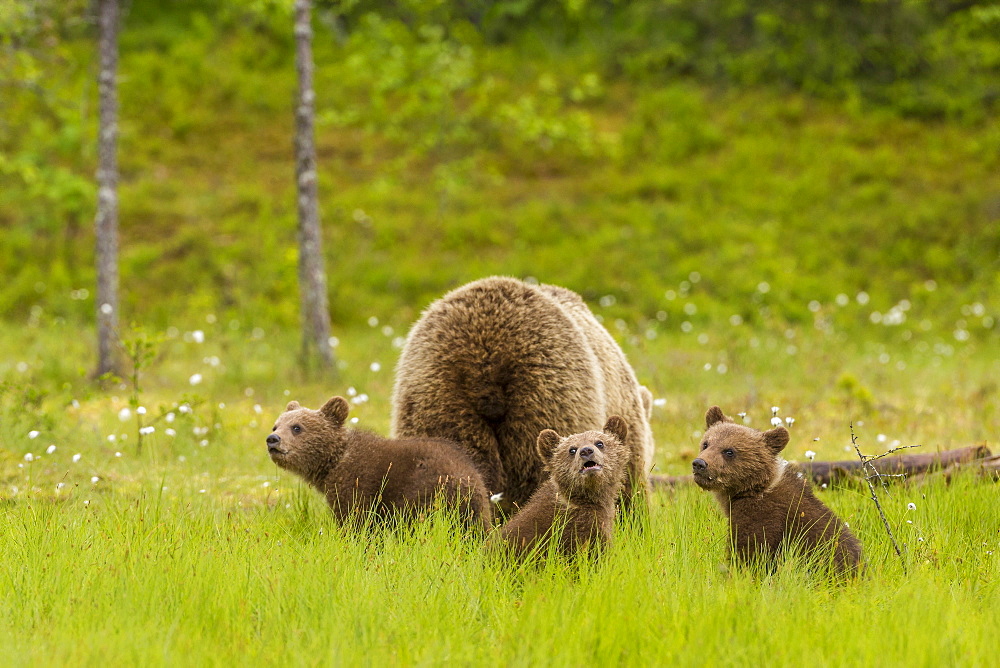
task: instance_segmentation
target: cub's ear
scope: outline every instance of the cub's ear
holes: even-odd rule
[[[710,427],[719,422],[733,422],[733,420],[724,414],[719,406],[713,406],[706,412],[706,428]]]
[[[536,444],[538,455],[547,465],[553,456],[555,447],[559,444],[561,438],[558,433],[550,429],[544,429],[539,435]]]
[[[301,406],[298,401],[292,401],[287,404],[285,411],[289,411],[296,410],[302,407]]]
[[[326,402],[320,409],[320,414],[338,426],[344,424],[349,412],[349,406],[346,400],[339,396],[335,396]]]
[[[789,440],[789,432],[783,427],[777,427],[763,433],[765,444],[776,454],[783,450]]]
[[[625,443],[628,432],[628,425],[622,417],[616,415],[612,415],[608,419],[602,430],[604,433],[613,434],[623,445]]]

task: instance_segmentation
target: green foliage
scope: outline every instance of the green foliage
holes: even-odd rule
[[[742,44],[724,36],[747,24],[767,34],[740,47],[771,66],[826,62],[790,47],[812,43],[802,31],[819,31],[838,44],[840,23],[856,31],[870,13],[877,29],[925,37],[912,13],[945,11],[936,5],[764,4],[751,7],[722,2],[669,4],[592,2],[325,4],[317,13],[315,45],[321,202],[334,328],[357,325],[374,316],[402,326],[432,299],[454,285],[492,272],[529,276],[577,289],[592,301],[612,296],[614,317],[679,326],[731,318],[778,331],[816,324],[810,304],[818,301],[822,323],[841,331],[869,327],[869,317],[908,300],[939,331],[996,332],[999,240],[996,234],[1000,130],[988,117],[951,121],[908,120],[871,105],[865,75],[837,70],[836,48],[810,91],[837,90],[836,77],[848,77],[850,93],[842,103],[787,91],[775,69],[756,79],[679,67],[685,78],[629,61],[669,44],[687,59],[692,45]],[[289,2],[183,1],[166,8],[143,2],[130,4],[121,36],[121,243],[122,306],[125,317],[159,329],[196,317],[293,328],[298,321],[291,104],[294,81]],[[94,317],[92,238],[94,146],[93,36],[81,6],[43,6],[57,18],[47,33],[23,27],[0,57],[28,65],[10,70],[15,86],[2,119],[12,131],[0,135],[0,222],[4,224],[0,316],[23,323],[35,312],[83,323]],[[996,64],[995,46],[985,40],[996,14],[986,5],[957,8],[940,24],[934,54],[977,62],[984,77]],[[868,293],[871,307],[847,314],[834,300]],[[986,312],[961,328],[958,308],[979,303]],[[760,85],[726,89],[711,84],[723,80]],[[548,27],[559,20],[567,23],[555,38]],[[901,74],[891,85],[918,86]],[[681,290],[694,271],[701,281]],[[961,94],[941,98],[965,106]]]

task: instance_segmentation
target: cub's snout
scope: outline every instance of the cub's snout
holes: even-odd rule
[[[266,438],[266,442],[269,454],[273,455],[278,454],[286,454],[286,450],[281,447],[281,439],[279,435],[271,432]]]

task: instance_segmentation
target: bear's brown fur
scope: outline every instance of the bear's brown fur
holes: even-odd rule
[[[602,549],[610,542],[615,515],[615,503],[625,482],[630,453],[626,445],[628,427],[620,416],[610,416],[602,431],[590,431],[561,438],[554,430],[543,430],[536,439],[539,456],[545,460],[550,477],[535,492],[530,499],[501,529],[501,537],[518,556],[525,556],[533,550],[541,548],[551,536],[555,527],[561,527],[559,549],[565,556],[572,556],[582,549]]]
[[[292,401],[278,418],[272,432],[266,439],[269,455],[276,464],[300,476],[323,494],[338,519],[357,521],[370,509],[376,518],[384,520],[396,515],[413,517],[418,511],[431,507],[438,496],[448,505],[456,505],[467,523],[485,529],[492,525],[492,510],[480,475],[463,450],[454,444],[442,439],[387,439],[370,432],[344,427],[350,407],[344,398],[332,397],[317,411],[301,407],[298,402]]]
[[[528,284],[514,278],[490,277],[460,287],[430,305],[411,330],[397,366],[393,398],[392,434],[396,437],[436,437],[458,442],[470,453],[490,493],[502,493],[506,511],[525,503],[544,478],[544,466],[535,446],[537,436],[544,428],[571,434],[599,428],[606,415],[619,415],[627,422],[630,459],[623,499],[626,503],[647,489],[647,472],[653,456],[652,437],[642,390],[624,354],[577,294],[561,287]]]
[[[813,495],[810,485],[800,472],[795,472],[779,455],[789,440],[788,431],[782,426],[763,432],[735,423],[714,405],[706,414],[706,431],[702,439],[700,455],[692,464],[695,483],[704,489],[714,492],[723,510],[729,518],[731,544],[735,561],[745,564],[759,559],[772,568],[780,550],[795,542],[805,551],[824,559],[823,549],[832,550],[832,566],[839,573],[854,572],[860,567],[862,552],[861,544],[844,523],[822,502]]]

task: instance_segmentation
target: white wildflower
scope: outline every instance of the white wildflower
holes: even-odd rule
[[[807,450],[805,453],[805,457],[810,460],[814,460],[816,455],[816,452],[811,450]]]
[[[130,419],[132,415],[131,411],[128,407],[124,407],[119,411],[118,416],[120,420],[124,422]]]
[[[188,382],[192,385],[197,385],[201,383],[204,377],[199,373],[194,373],[196,374],[191,375]]]
[[[72,456],[71,461],[74,463],[78,463],[82,457],[81,453],[77,453]]]
[[[38,430],[31,430],[33,431],[29,431],[28,436],[29,439],[34,439],[38,437],[40,433]]]
[[[55,445],[51,444],[47,447],[46,452],[48,454],[53,454],[56,450],[57,449]]]

